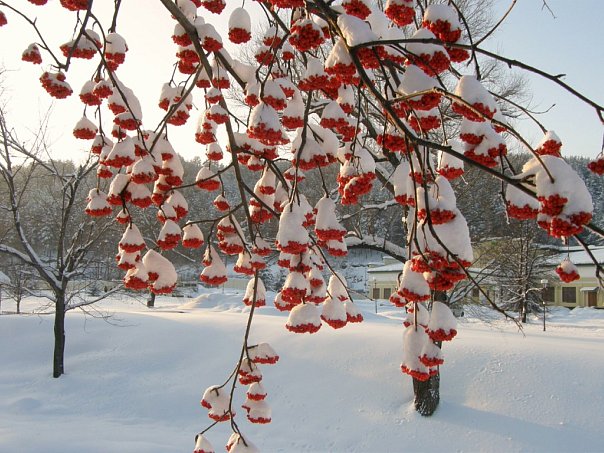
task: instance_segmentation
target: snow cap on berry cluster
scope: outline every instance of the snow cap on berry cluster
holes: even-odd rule
[[[357,17],[346,14],[340,14],[337,20],[337,24],[348,46],[354,46],[368,42],[377,41],[378,37],[371,29],[369,24]]]
[[[434,301],[432,305],[432,310],[430,314],[430,319],[426,331],[433,341],[450,341],[457,333],[457,320],[447,305],[438,301]]]
[[[304,303],[295,306],[291,311],[286,324],[287,329],[295,333],[315,333],[320,329],[321,325],[320,313],[316,305],[309,303]]]
[[[401,364],[401,370],[405,373],[421,381],[426,381],[430,376],[430,370],[419,360],[424,347],[427,342],[431,341],[423,328],[417,328],[414,326],[410,326],[406,328],[403,337],[403,360]]]
[[[142,261],[149,273],[156,274],[152,285],[151,286],[151,291],[156,294],[160,294],[171,293],[175,287],[177,282],[177,273],[172,263],[166,258],[154,250],[149,250],[143,257]]]
[[[573,211],[593,211],[593,206],[591,196],[580,176],[563,159],[547,155],[540,158],[543,164],[536,158],[532,158],[523,166],[522,173],[517,175],[517,179],[522,179],[529,176],[534,176],[537,196],[543,196],[547,197],[556,194],[568,199]],[[552,175],[553,181],[549,178],[548,171]]]

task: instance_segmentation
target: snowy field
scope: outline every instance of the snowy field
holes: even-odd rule
[[[432,418],[422,418],[413,411],[411,379],[400,372],[402,332],[401,312],[384,305],[373,315],[373,304],[362,305],[366,322],[335,331],[325,325],[316,335],[295,335],[284,329],[286,317],[270,306],[258,310],[251,336],[254,342],[269,341],[281,356],[277,365],[263,366],[264,382],[273,412],[271,425],[250,425],[241,409],[238,415],[240,429],[264,452],[382,452],[417,451],[573,452],[604,451],[604,312],[592,309],[558,310],[550,316],[545,334],[539,319],[533,318],[522,335],[513,324],[493,319],[487,322],[471,315],[460,321],[458,338],[445,345],[445,364],[441,369],[441,405]],[[52,316],[48,314],[0,315],[0,452],[26,452],[63,453],[114,452],[151,453],[192,452],[194,435],[209,424],[207,413],[198,403],[206,387],[223,382],[231,371],[240,349],[246,318],[239,295],[218,293],[193,299],[159,298],[155,310],[131,299],[116,299],[97,305],[98,314],[111,315],[105,321],[76,311],[67,315],[66,376],[51,379]],[[231,428],[223,423],[207,433],[216,450],[222,452]],[[243,390],[238,388],[238,405],[243,401]],[[10,310],[10,302],[4,300],[2,310]],[[30,300],[25,306],[26,310],[38,305]]]

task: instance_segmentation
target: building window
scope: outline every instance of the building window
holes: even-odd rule
[[[374,287],[372,291],[372,298],[375,299],[379,299],[380,297],[380,288],[376,287]]]
[[[384,288],[383,293],[383,297],[384,299],[388,299],[390,297],[391,293],[391,288]]]
[[[574,287],[563,287],[562,290],[562,301],[563,303],[576,304],[576,288]]]
[[[546,288],[545,288],[542,293],[543,301],[552,303],[555,302],[555,287],[551,286]],[[573,288],[569,288],[567,289],[571,289]]]

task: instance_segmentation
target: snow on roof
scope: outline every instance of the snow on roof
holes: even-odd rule
[[[567,253],[571,262],[576,265],[593,265],[593,261],[587,252],[580,246],[574,246],[576,247],[563,248],[559,250],[559,255],[553,256],[550,260],[550,264],[558,264],[558,262],[565,258]],[[593,246],[588,248],[596,259],[599,264],[604,264],[604,246]]]
[[[396,263],[382,266],[371,268],[370,268],[366,271],[369,273],[392,272],[402,272],[403,268],[403,263],[399,262]]]
[[[586,251],[581,248],[581,249],[574,251],[570,251],[569,256],[571,261],[576,265],[582,265],[593,264],[593,261]],[[604,247],[590,247],[590,250],[596,259],[599,264],[604,264]]]
[[[568,248],[568,253],[570,261],[576,265],[592,265],[593,261],[588,254],[581,246]],[[398,262],[397,263],[374,267],[370,267],[367,271],[369,273],[373,273],[402,272],[404,263]],[[604,246],[592,246],[589,249],[600,264],[604,264]],[[561,249],[559,255],[553,256],[550,260],[550,264],[557,266],[562,259],[566,257],[567,249]],[[479,274],[480,270],[478,267],[470,270]]]

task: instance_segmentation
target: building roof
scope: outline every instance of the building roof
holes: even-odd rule
[[[589,265],[593,264],[593,260],[585,250],[581,247],[571,247],[568,253],[570,261],[577,265]],[[596,247],[593,246],[588,248],[596,259],[599,264],[604,264],[604,246]],[[562,256],[567,255],[565,250],[560,252]]]
[[[593,265],[593,262],[588,253],[580,246],[577,247],[561,248],[558,255],[551,257],[549,261],[551,264],[557,266],[561,260],[565,258],[568,252],[570,261],[577,265]],[[368,268],[367,273],[397,273],[402,272],[404,263],[398,262],[397,263],[374,267]],[[604,265],[604,246],[591,246],[589,249],[599,263]],[[481,270],[477,268],[472,270],[477,273]]]
[[[396,272],[402,272],[403,268],[403,263],[400,262],[392,264],[376,267],[370,268],[366,271],[369,273]]]
[[[568,256],[569,260],[574,264],[580,266],[592,265],[594,264],[592,259],[582,246],[573,246],[571,247],[561,247],[557,249],[558,254],[550,256],[547,261],[551,266],[556,266],[564,259]],[[589,249],[599,264],[604,264],[604,246],[590,246]]]

